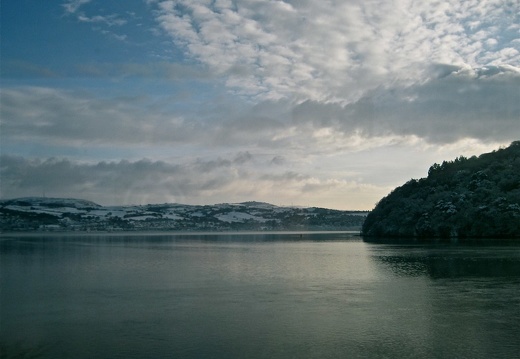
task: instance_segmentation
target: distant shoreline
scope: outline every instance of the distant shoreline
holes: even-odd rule
[[[18,231],[0,232],[0,238],[7,236],[25,237],[48,236],[68,236],[72,235],[85,236],[111,235],[112,236],[153,236],[174,235],[193,236],[216,235],[288,235],[324,234],[348,234],[361,237],[360,230],[305,230],[269,231],[264,231]]]

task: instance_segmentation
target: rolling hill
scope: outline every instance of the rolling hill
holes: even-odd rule
[[[0,229],[4,231],[125,231],[146,230],[199,231],[258,230],[359,230],[368,212],[344,211],[312,207],[308,208],[282,207],[260,202],[227,203],[212,205],[157,204],[126,206],[102,206],[92,202],[78,199],[30,197],[0,201]]]

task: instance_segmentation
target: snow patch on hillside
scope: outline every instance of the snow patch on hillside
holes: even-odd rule
[[[247,220],[253,220],[258,222],[265,223],[267,220],[264,218],[258,217],[247,213],[239,212],[232,211],[232,212],[217,215],[214,217],[221,221],[230,223],[235,222],[243,222]]]

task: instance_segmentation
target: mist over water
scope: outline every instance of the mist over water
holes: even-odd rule
[[[366,243],[350,233],[304,234],[123,235],[63,236],[4,236],[0,242],[0,331],[2,356],[46,358],[323,358],[412,358],[423,357],[514,358],[520,350],[520,245],[408,244],[388,244]]]

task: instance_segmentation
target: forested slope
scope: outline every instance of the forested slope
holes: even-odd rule
[[[508,148],[502,149],[476,157],[466,158],[462,156],[452,161],[435,164],[430,167],[427,178],[417,180],[413,179],[396,189],[380,201],[366,219],[363,226],[363,235],[371,237],[433,237],[448,238],[452,237],[503,238],[520,237],[520,141],[515,141]]]

